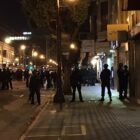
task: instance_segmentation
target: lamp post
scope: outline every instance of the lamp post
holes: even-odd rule
[[[57,103],[61,103],[65,102],[64,95],[62,89],[61,73],[62,62],[61,59],[61,31],[60,16],[60,2],[61,1],[57,0],[56,11],[57,9],[57,21],[56,19],[57,23],[56,27],[57,33],[57,64],[58,62],[57,69],[57,88],[56,93],[54,97],[54,102]],[[67,2],[72,3],[78,0],[66,0]]]
[[[60,5],[59,0],[57,0],[57,7],[56,5],[57,11],[57,23],[56,27],[57,33],[57,64],[58,62],[57,71],[57,88],[56,93],[54,97],[54,102],[57,103],[61,103],[65,102],[64,95],[62,89],[61,73],[61,65],[62,67],[61,60],[61,32],[60,17],[59,13],[60,7]]]
[[[17,56],[15,59],[16,65],[20,64],[19,63],[19,58]]]
[[[25,61],[25,52],[26,46],[25,45],[21,45],[20,48],[22,52],[22,62],[24,66],[25,69],[25,64],[26,66]]]
[[[36,57],[38,56],[38,52],[37,51],[33,51],[33,54],[32,55],[34,59],[34,63],[36,66]]]
[[[45,60],[45,57],[42,53],[39,57],[42,61],[41,60],[41,64],[44,64],[44,61],[42,60]]]

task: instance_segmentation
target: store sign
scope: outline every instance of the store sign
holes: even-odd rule
[[[31,37],[19,36],[11,36],[7,38],[10,40],[29,40],[30,38]]]
[[[107,40],[109,41],[113,41],[118,40],[118,32],[121,31],[128,31],[128,27],[129,29],[128,24],[108,24],[107,27]]]
[[[82,45],[81,52],[94,52],[94,44],[95,46],[94,40],[82,40]]]

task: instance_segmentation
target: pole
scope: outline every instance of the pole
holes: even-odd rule
[[[61,61],[61,29],[60,22],[59,7],[60,7],[59,4],[59,0],[57,0],[57,23],[56,27],[57,31],[57,60],[58,64],[57,71],[57,88],[56,93],[54,97],[54,102],[57,103],[61,103],[65,102],[64,96],[62,91],[62,87],[61,74],[61,64],[62,66]]]
[[[25,65],[24,56],[24,50],[22,50],[23,57],[22,60],[24,62],[22,62],[25,69]]]
[[[1,68],[3,68],[3,50],[4,44],[3,42],[1,49]]]

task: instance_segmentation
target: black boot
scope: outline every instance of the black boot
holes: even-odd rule
[[[99,101],[104,101],[104,100],[103,96]]]

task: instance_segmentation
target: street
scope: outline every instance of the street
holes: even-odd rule
[[[41,109],[43,105],[47,102],[48,102],[49,98],[50,95],[47,95],[47,93],[45,90],[40,93],[42,93],[41,97],[42,101],[42,105],[40,106],[37,105],[37,102],[35,105],[31,105],[28,101],[28,96],[29,92],[27,88],[25,86],[25,82],[23,81],[14,81],[13,84],[13,90],[0,90],[0,132],[1,140],[18,140],[20,136],[26,129],[34,119],[34,118],[38,113]]]

